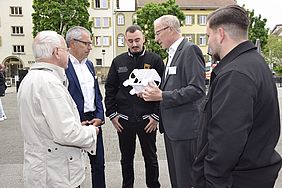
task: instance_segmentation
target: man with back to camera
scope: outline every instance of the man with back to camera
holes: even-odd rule
[[[208,15],[207,24],[208,45],[211,50],[212,56],[215,60],[219,62],[212,72],[210,87],[207,97],[201,105],[202,114],[201,119],[202,134],[199,140],[198,151],[198,155],[193,167],[193,172],[194,188],[272,188],[278,175],[279,170],[281,167],[281,158],[275,149],[280,133],[280,120],[279,105],[277,95],[277,89],[271,71],[262,56],[257,52],[256,48],[252,42],[248,40],[248,32],[249,20],[247,12],[238,5],[231,5],[219,9]]]
[[[67,32],[66,37],[66,42],[69,48],[69,60],[68,67],[66,70],[66,74],[69,82],[68,89],[77,106],[80,116],[81,121],[87,121],[87,124],[92,124],[99,128],[99,133],[97,136],[97,145],[96,156],[89,153],[89,157],[91,166],[92,182],[92,188],[105,188],[105,167],[104,150],[101,125],[104,123],[104,111],[102,101],[102,96],[100,91],[98,82],[92,62],[87,58],[89,54],[92,49],[91,35],[89,31],[83,27],[79,26],[71,27]]]
[[[143,158],[144,156],[145,165],[146,185],[150,188],[159,188],[160,184],[158,180],[159,176],[159,170],[157,156],[156,140],[157,126],[159,119],[159,102],[146,102],[135,94],[131,96],[130,91],[131,87],[124,87],[123,82],[129,78],[129,76],[134,69],[155,69],[159,75],[163,74],[164,65],[160,56],[154,53],[146,51],[144,46],[145,38],[140,27],[136,25],[127,27],[125,34],[126,38],[126,43],[128,47],[128,51],[116,57],[113,61],[109,71],[108,77],[105,84],[106,94],[105,98],[106,114],[110,119],[117,131],[119,140],[119,146],[121,153],[121,161],[123,182],[122,183],[122,188],[133,188],[134,182],[134,159],[136,140],[136,134],[138,137],[140,142]]]
[[[32,47],[33,52],[36,62],[31,66],[30,70],[21,83],[18,92],[17,98],[18,104],[19,120],[23,134],[24,142],[24,158],[23,173],[24,187],[28,188],[53,187],[69,188],[78,187],[83,181],[85,177],[84,164],[84,150],[91,151],[96,149],[96,139],[99,129],[94,126],[82,126],[87,122],[80,122],[79,115],[76,106],[65,85],[66,81],[65,69],[67,68],[68,58],[68,50],[64,38],[53,31],[43,31],[38,33],[33,42]]]

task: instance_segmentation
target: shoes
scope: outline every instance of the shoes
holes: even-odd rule
[[[5,115],[3,115],[4,120],[8,119],[7,118],[7,116]]]
[[[0,122],[5,120],[4,117],[1,117],[0,120]]]

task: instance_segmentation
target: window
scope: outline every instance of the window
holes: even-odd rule
[[[106,28],[110,27],[110,18],[108,17],[104,17],[103,20],[103,27],[108,27]]]
[[[102,59],[96,59],[96,65],[98,66],[102,66]]]
[[[207,17],[206,15],[198,15],[198,24],[201,25],[206,25]]]
[[[94,39],[94,45],[97,46],[101,46],[101,36],[95,36]]]
[[[124,41],[124,35],[123,34],[119,34],[117,37],[117,45],[118,47],[122,47],[125,46]]]
[[[110,46],[110,41],[111,43],[110,39],[111,40],[110,36],[104,36],[103,39],[103,46]]]
[[[12,35],[23,35],[23,26],[12,26]]]
[[[108,0],[95,0],[95,4],[93,1],[94,7],[95,8],[108,8]]]
[[[15,15],[13,16],[22,15],[22,7],[10,7],[10,15]]]
[[[184,34],[184,37],[190,42],[196,43],[195,42],[195,34]]]
[[[94,20],[94,27],[97,27],[95,28],[100,27],[101,27],[101,18],[99,17],[95,17]]]
[[[24,46],[22,45],[13,45],[13,53],[24,53]]]
[[[125,23],[125,18],[123,14],[118,14],[117,19],[117,25],[124,25]]]
[[[199,34],[198,37],[198,43],[201,47],[202,46],[206,45],[206,35],[204,34]]]
[[[192,15],[186,15],[185,18],[185,25],[193,25],[194,23],[194,16]]]

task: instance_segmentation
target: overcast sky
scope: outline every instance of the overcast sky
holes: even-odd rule
[[[246,9],[252,10],[253,8],[256,16],[257,15],[261,14],[262,18],[266,18],[267,20],[266,26],[271,30],[278,24],[282,24],[282,0],[241,0],[237,0],[237,4],[241,6],[244,4],[245,4]]]

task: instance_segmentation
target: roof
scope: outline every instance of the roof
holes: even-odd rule
[[[215,9],[228,5],[236,4],[235,0],[176,0],[176,4],[180,6],[181,9]],[[164,0],[136,0],[137,2],[137,7],[143,7],[144,5],[152,2],[153,3],[162,3],[166,1]]]
[[[271,32],[271,34],[279,36],[282,36],[282,24],[277,24]]]

